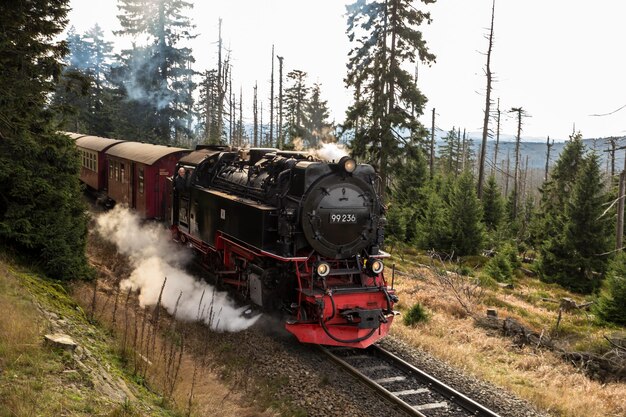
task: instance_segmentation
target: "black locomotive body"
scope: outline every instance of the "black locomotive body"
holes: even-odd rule
[[[396,296],[384,281],[382,259],[387,255],[379,249],[382,243],[384,226],[384,210],[376,191],[377,175],[372,167],[364,164],[358,165],[350,157],[344,157],[336,163],[318,161],[303,153],[280,151],[276,149],[253,149],[241,150],[222,147],[204,147],[180,159],[177,168],[185,167],[185,181],[174,181],[172,205],[172,228],[175,238],[196,248],[202,255],[205,264],[218,281],[235,286],[243,295],[264,308],[289,310],[294,318],[287,323],[287,329],[304,342],[365,347],[386,334],[395,313],[392,309]]]
[[[383,236],[383,210],[374,190],[376,174],[370,165],[357,165],[351,174],[344,169],[345,161],[353,163],[352,159],[346,158],[336,164],[308,160],[305,155],[268,149],[251,149],[247,160],[242,160],[236,151],[228,152],[218,148],[197,151],[179,160],[179,166],[186,168],[187,186],[181,192],[180,206],[174,213],[174,224],[177,220],[186,232],[206,242],[214,242],[216,233],[221,232],[263,250],[284,257],[293,257],[302,249],[311,247],[325,257],[344,259],[357,255],[364,251],[376,256]]]

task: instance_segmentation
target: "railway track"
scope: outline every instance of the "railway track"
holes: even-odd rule
[[[499,415],[477,403],[464,395],[380,347],[373,345],[364,350],[358,349],[319,346],[321,350],[337,363],[378,391],[380,395],[399,406],[409,415],[425,417],[438,417],[442,416],[465,417],[471,416],[492,417],[499,417]]]

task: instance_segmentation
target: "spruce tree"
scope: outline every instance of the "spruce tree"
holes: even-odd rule
[[[482,202],[483,206],[483,221],[488,231],[492,232],[498,229],[504,217],[504,202],[502,197],[494,175],[490,175],[488,179],[487,184],[484,190],[483,198]]]
[[[286,136],[285,144],[289,147],[293,147],[296,139],[302,142],[300,146],[309,147],[314,146],[311,142],[311,138],[306,127],[309,123],[307,113],[309,89],[306,84],[307,73],[300,70],[292,70],[287,75],[287,87],[284,93],[284,112],[286,120],[285,126]]]
[[[314,82],[307,105],[307,127],[310,146],[314,148],[319,146],[322,143],[326,143],[333,140],[332,132],[333,126],[328,120],[329,116],[329,110],[327,101],[321,99],[321,85]]]
[[[219,95],[217,79],[217,70],[206,70],[201,76],[201,81],[199,85],[199,99],[197,105],[197,112],[201,115],[199,119],[199,127],[201,131],[199,135],[202,143],[211,144],[221,144],[226,143],[221,139],[225,136],[223,132],[218,132],[218,129],[221,124],[218,119],[221,118],[219,102]]]
[[[163,144],[172,142],[176,130],[186,130],[183,126],[177,125],[177,120],[186,119],[191,108],[189,88],[194,86],[188,81],[193,72],[190,66],[194,59],[189,48],[177,46],[180,42],[196,37],[191,32],[193,26],[182,11],[192,7],[192,3],[182,0],[118,0],[118,7],[122,13],[118,16],[122,29],[116,34],[132,36],[135,40],[141,35],[146,35],[149,41],[147,45],[134,45],[133,49],[123,51],[124,63],[127,68],[117,73],[117,81],[119,86],[124,88],[128,98],[139,103],[135,108],[125,109],[121,116],[125,116],[129,110],[138,110],[145,116],[155,115],[148,118],[148,123],[141,123],[145,118],[131,118],[130,123],[139,131],[152,131],[155,139]]]
[[[603,320],[617,324],[626,325],[626,253],[620,252],[610,264],[606,280],[597,302],[593,308],[595,313]]]
[[[348,71],[345,81],[348,87],[354,88],[354,103],[348,110],[344,128],[355,133],[351,146],[354,154],[372,163],[379,171],[384,185],[382,191],[384,200],[388,181],[388,168],[400,153],[398,144],[404,141],[403,132],[425,132],[418,120],[422,114],[426,99],[416,86],[412,75],[406,69],[404,64],[413,63],[418,59],[425,63],[433,62],[435,57],[428,49],[418,26],[430,22],[430,15],[416,9],[411,0],[359,0],[347,6],[348,26],[347,32],[349,39],[355,46],[349,53]],[[421,0],[425,5],[435,0]]]
[[[450,207],[448,220],[450,227],[451,249],[457,255],[461,256],[478,254],[482,246],[484,238],[484,226],[482,222],[483,211],[480,201],[477,197],[475,183],[472,175],[469,171],[465,171],[459,177],[453,190],[450,200]]]
[[[417,226],[418,220],[425,207],[424,190],[427,177],[427,172],[426,159],[421,148],[416,144],[408,144],[404,146],[404,154],[399,163],[393,168],[393,182],[391,187],[392,195],[392,201],[402,206],[406,224],[406,232],[405,237],[406,241],[414,241],[417,236],[418,232]]]
[[[452,128],[443,139],[443,143],[439,147],[439,165],[442,173],[457,175],[458,173],[458,163],[460,159],[459,148],[457,142],[458,140],[455,128]]]
[[[537,246],[541,246],[543,242],[549,239],[560,231],[563,223],[562,217],[565,211],[566,202],[571,194],[574,182],[579,172],[580,167],[584,158],[585,148],[583,143],[581,133],[570,137],[559,157],[552,171],[549,179],[543,185],[540,190],[541,195],[539,215],[535,217],[535,221],[532,227],[533,233],[532,239]],[[509,214],[513,211],[509,209]]]
[[[581,293],[589,293],[598,288],[607,268],[608,258],[607,253],[611,247],[610,232],[611,221],[603,212],[603,206],[607,199],[603,187],[597,155],[591,154],[583,159],[579,167],[580,171],[575,178],[569,199],[565,202],[565,211],[562,216],[554,215],[549,219],[555,233],[541,249],[540,273],[543,280],[550,282],[556,282],[565,287]]]
[[[78,180],[78,152],[73,141],[58,132],[47,99],[54,90],[54,83],[61,74],[61,58],[67,52],[66,43],[55,40],[67,22],[68,0],[24,0],[3,2],[0,6],[0,26],[3,32],[3,39],[0,43],[0,66],[2,73],[0,80],[0,181],[0,242],[32,256],[50,276],[61,279],[85,277],[89,275],[85,254],[86,234],[86,218]]]
[[[114,118],[110,109],[111,92],[106,77],[109,72],[112,56],[112,43],[104,39],[104,32],[97,24],[83,35],[78,35],[72,27],[66,39],[69,49],[69,53],[65,60],[66,65],[60,81],[57,86],[53,100],[53,105],[59,108],[61,117],[61,128],[65,130],[102,136],[110,136],[114,129]]]
[[[450,207],[444,200],[441,195],[443,189],[437,189],[432,184],[424,189],[424,200],[422,212],[419,217],[417,223],[417,242],[419,247],[426,250],[446,251],[450,251],[450,231],[449,216]]]

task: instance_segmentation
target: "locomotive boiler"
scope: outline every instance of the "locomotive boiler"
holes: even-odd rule
[[[385,281],[383,259],[389,255],[380,250],[384,233],[384,209],[377,193],[378,176],[370,165],[357,163],[347,156],[333,163],[316,160],[304,153],[254,148],[245,150],[208,146],[190,153],[179,160],[176,169],[185,168],[184,177],[172,182],[171,227],[175,239],[196,249],[210,276],[220,284],[234,287],[239,294],[264,309],[287,312],[286,328],[302,342],[343,346],[366,347],[387,334],[395,313],[393,307],[398,298]]]

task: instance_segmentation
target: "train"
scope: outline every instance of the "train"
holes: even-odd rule
[[[284,327],[302,343],[359,348],[365,348],[388,334],[396,312],[393,306],[399,301],[395,291],[386,281],[384,261],[390,256],[381,249],[384,241],[385,209],[380,199],[378,175],[371,165],[358,163],[348,155],[331,162],[320,160],[305,152],[287,151],[271,148],[237,148],[225,146],[198,145],[195,150],[69,133],[75,141],[82,158],[80,178],[88,190],[108,205],[126,204],[144,218],[162,221],[170,229],[173,239],[193,251],[206,272],[206,278],[263,310],[282,313]]]

